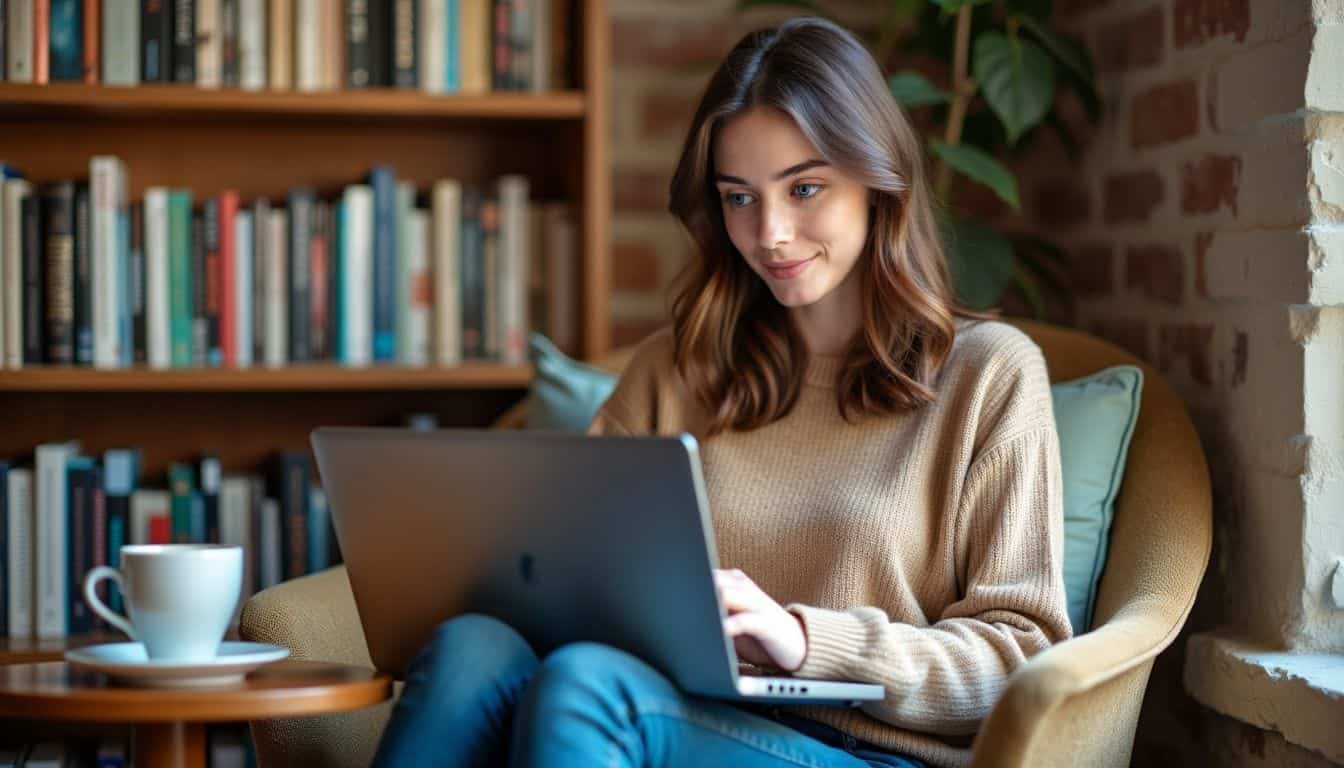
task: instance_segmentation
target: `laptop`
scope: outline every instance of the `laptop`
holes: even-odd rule
[[[371,657],[377,668],[401,675],[441,621],[469,611],[492,615],[512,625],[542,655],[566,643],[589,641],[611,645],[645,660],[688,693],[721,699],[853,706],[884,697],[880,685],[840,681],[742,675],[732,642],[721,628],[724,615],[711,574],[717,559],[696,441],[693,437],[604,437],[528,431],[319,428],[310,436]]]

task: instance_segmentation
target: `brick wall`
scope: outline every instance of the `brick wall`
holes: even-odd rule
[[[1339,32],[1344,3],[1331,0],[1256,0],[1056,0],[1061,22],[1086,39],[1097,63],[1105,118],[1092,130],[1076,120],[1088,142],[1081,168],[1065,162],[1059,146],[1035,146],[1025,163],[1025,220],[1063,242],[1071,253],[1075,324],[1130,349],[1159,368],[1185,397],[1210,462],[1215,504],[1215,551],[1186,633],[1155,665],[1135,748],[1135,764],[1261,765],[1271,753],[1280,764],[1325,765],[1329,761],[1273,733],[1233,720],[1197,704],[1182,688],[1183,637],[1215,627],[1272,648],[1344,652],[1344,628],[1325,597],[1335,558],[1342,554],[1340,462],[1344,420],[1339,310],[1344,208],[1328,200],[1344,199],[1344,35]]]

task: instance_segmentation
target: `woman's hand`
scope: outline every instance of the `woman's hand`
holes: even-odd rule
[[[796,671],[802,665],[807,649],[806,636],[800,619],[782,607],[740,570],[715,569],[714,574],[715,584],[728,614],[724,621],[725,634],[733,639],[735,650],[740,658],[757,665],[772,664],[788,672]]]

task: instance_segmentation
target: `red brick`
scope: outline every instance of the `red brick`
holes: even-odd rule
[[[1182,48],[1200,44],[1214,37],[1232,34],[1237,42],[1243,42],[1250,25],[1250,0],[1174,0],[1172,5],[1173,15],[1173,36],[1175,47]]]
[[[1069,268],[1070,285],[1074,292],[1081,294],[1110,294],[1114,288],[1113,272],[1114,254],[1110,245],[1103,243],[1090,243],[1075,247],[1070,255]]]
[[[1195,293],[1202,298],[1207,298],[1209,294],[1207,284],[1207,256],[1208,250],[1212,243],[1214,235],[1210,232],[1197,233],[1195,247]]]
[[[1192,78],[1151,88],[1135,97],[1130,106],[1130,139],[1133,147],[1140,148],[1174,142],[1194,136],[1199,132],[1200,122],[1197,84]]]
[[[684,69],[689,74],[701,74],[708,77],[708,70],[701,73],[695,67],[711,67],[723,58],[743,35],[733,17],[725,16],[720,19],[614,19],[611,27],[612,63],[616,66],[630,66],[664,70]]]
[[[699,94],[680,94],[656,91],[648,94],[643,98],[640,132],[644,138],[681,138],[685,135],[699,101]]]
[[[1165,372],[1171,372],[1181,359],[1185,360],[1190,377],[1196,382],[1208,388],[1213,385],[1211,354],[1211,344],[1213,336],[1213,327],[1205,324],[1187,323],[1172,323],[1159,326],[1158,367]]]
[[[656,290],[659,285],[659,261],[658,254],[654,247],[648,243],[638,242],[616,242],[612,249],[612,273],[613,289],[620,291],[636,291],[643,292]]]
[[[1140,13],[1106,25],[1101,28],[1096,39],[1096,62],[1098,71],[1107,73],[1134,70],[1158,64],[1163,60],[1165,33],[1162,6],[1155,6]]]
[[[669,202],[669,193],[670,173],[647,171],[617,171],[613,177],[613,194],[614,204],[617,211],[645,212],[663,212],[667,210]]]
[[[1237,215],[1237,200],[1242,162],[1239,156],[1207,155],[1195,163],[1187,163],[1183,168],[1181,205],[1184,212],[1188,214],[1212,213],[1224,205],[1231,209],[1233,216]]]
[[[1148,359],[1148,328],[1146,322],[1137,318],[1104,318],[1092,321],[1090,328],[1092,333],[1117,345],[1142,359]]]
[[[614,347],[623,347],[637,343],[668,323],[666,319],[631,319],[613,321],[611,342]]]
[[[1178,306],[1182,301],[1184,281],[1182,254],[1179,250],[1163,244],[1151,244],[1137,247],[1131,247],[1126,250],[1125,277],[1125,287],[1127,291],[1138,291],[1149,298]]]
[[[1037,218],[1040,224],[1053,229],[1070,229],[1086,222],[1090,219],[1092,206],[1089,191],[1086,187],[1070,179],[1059,179],[1045,182],[1038,186],[1036,192],[1036,204]]]
[[[1108,175],[1104,182],[1103,204],[1105,221],[1108,226],[1132,222],[1146,222],[1151,214],[1164,200],[1164,186],[1161,177],[1152,169]]]

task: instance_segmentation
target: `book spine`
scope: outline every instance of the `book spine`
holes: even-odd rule
[[[269,236],[270,202],[263,198],[254,202],[252,208],[252,337],[253,341],[252,360],[258,362],[264,360],[264,342],[266,335],[266,266],[269,262]]]
[[[242,89],[250,91],[264,90],[267,86],[267,9],[265,0],[241,0],[239,7],[239,33],[238,42],[239,84]]]
[[[46,342],[46,263],[44,246],[41,196],[35,192],[22,197],[20,204],[22,227],[23,323],[22,355],[25,364],[41,364],[45,362]]]
[[[315,92],[321,90],[321,71],[320,0],[294,0],[294,79],[295,89],[301,92]]]
[[[50,79],[50,30],[51,8],[50,0],[33,0],[33,22],[32,26],[33,38],[32,52],[33,60],[33,71],[32,82],[36,84],[47,84]]]
[[[510,0],[511,7],[509,40],[510,44],[509,79],[512,89],[526,91],[531,89],[532,48],[531,41],[531,0]]]
[[[238,367],[237,268],[238,245],[237,240],[237,224],[239,197],[238,192],[229,190],[219,196],[219,263],[220,267],[219,338],[222,365],[232,368]]]
[[[370,59],[370,39],[369,0],[345,0],[345,9],[344,22],[346,54],[345,59],[345,87],[357,89],[372,86]]]
[[[403,364],[409,364],[412,356],[410,338],[411,322],[410,317],[412,309],[411,294],[413,259],[411,251],[414,246],[410,230],[412,212],[415,200],[415,190],[412,182],[402,181],[396,185],[394,214],[396,230],[397,254],[396,258],[397,268],[395,304],[395,339],[396,359]]]
[[[93,461],[83,456],[69,461],[66,474],[66,490],[69,508],[69,518],[66,531],[68,559],[66,565],[66,587],[67,633],[74,635],[88,633],[94,629],[93,615],[82,597],[82,575],[92,568],[93,562],[94,537],[93,484],[90,479],[94,470]]]
[[[18,179],[11,179],[3,182],[3,212],[4,220],[3,273],[4,308],[4,327],[3,354],[5,367],[16,369],[23,367],[24,361],[25,305],[24,260],[24,232],[23,201],[32,195],[30,182]]]
[[[106,0],[102,21],[101,40],[103,82],[109,85],[130,86],[136,85],[140,82],[142,49],[141,40],[141,8],[137,0]]]
[[[3,490],[6,494],[8,515],[5,546],[8,552],[8,569],[6,573],[8,604],[8,637],[15,639],[29,639],[35,632],[35,607],[33,601],[35,590],[34,536],[35,532],[33,470],[25,468],[15,468],[8,472],[7,485]]]
[[[482,357],[496,361],[500,353],[499,337],[500,327],[500,297],[499,206],[497,198],[487,197],[481,205],[481,231]]]
[[[120,220],[126,206],[126,183],[124,166],[115,157],[97,156],[90,162],[90,184],[92,199],[92,225],[89,230],[92,237],[88,248],[81,246],[82,250],[90,250],[92,335],[92,363],[99,368],[116,368],[121,366],[122,352],[120,328],[125,292],[119,289],[119,277],[124,274],[121,265],[122,237]]]
[[[481,219],[482,197],[478,190],[468,189],[463,192],[461,231],[461,251],[462,356],[467,359],[478,359],[484,357],[484,298],[483,251]]]
[[[102,0],[82,0],[82,43],[81,80],[87,84],[97,84],[101,82],[101,31],[103,21],[101,11]]]
[[[291,191],[289,198],[289,291],[288,295],[289,313],[289,360],[295,362],[305,362],[311,359],[311,295],[311,246],[314,200],[312,190],[297,188]]]
[[[325,201],[318,201],[314,207],[309,247],[310,261],[310,288],[309,305],[310,355],[312,359],[319,360],[327,359],[330,355],[330,345],[327,333],[331,302],[329,296],[331,265],[331,252],[328,237],[330,209]]]
[[[268,61],[269,80],[268,86],[271,91],[291,91],[293,80],[293,0],[269,0]]]
[[[195,492],[195,473],[190,464],[175,462],[168,468],[168,479],[171,502],[170,512],[171,518],[171,535],[173,543],[204,543],[193,539],[193,519],[192,499]]]
[[[196,69],[197,58],[196,51],[196,0],[173,0],[172,20],[172,42],[171,61],[173,68],[172,82],[194,84],[197,76]]]
[[[327,256],[326,292],[325,296],[326,308],[324,315],[324,332],[326,340],[326,359],[333,360],[337,359],[338,351],[337,337],[341,308],[338,298],[340,294],[340,264],[341,260],[340,225],[338,214],[339,201],[324,202],[325,210],[324,225]]]
[[[491,66],[492,87],[497,90],[508,90],[513,87],[510,79],[511,65],[511,5],[509,0],[493,0],[490,46],[492,51]]]
[[[378,167],[371,173],[370,180],[373,196],[373,357],[375,361],[392,361],[396,359],[396,321],[397,245],[395,212],[396,182],[389,167]]]
[[[147,271],[146,256],[145,222],[146,214],[144,201],[137,201],[130,206],[129,217],[130,234],[129,251],[129,285],[128,294],[130,305],[132,362],[138,366],[148,363]]]
[[[368,35],[370,78],[370,85],[384,87],[392,85],[392,74],[391,70],[392,56],[391,48],[392,24],[391,4],[385,0],[374,0],[368,4]]]
[[[7,0],[5,38],[6,36],[6,80],[10,82],[25,83],[33,82],[34,74],[34,0]]]
[[[139,482],[140,453],[130,449],[113,449],[105,452],[103,464],[103,489],[105,497],[107,542],[105,558],[108,565],[114,568],[120,568],[120,550],[127,542],[130,534],[131,498]],[[108,605],[115,612],[122,612],[121,595],[115,585],[109,585]]]
[[[9,521],[8,474],[9,466],[7,462],[0,461],[0,530],[8,540],[10,527]],[[9,637],[9,590],[7,586],[0,584],[0,637]],[[12,578],[9,554],[9,548],[4,542],[0,541],[0,574],[6,582]],[[3,0],[0,0],[0,14],[3,13]],[[0,63],[4,60],[0,56]]]
[[[222,366],[221,321],[223,281],[222,268],[222,248],[223,226],[220,198],[213,197],[206,200],[202,221],[204,241],[204,296],[204,332],[205,366],[216,368]]]
[[[446,73],[445,63],[447,23],[444,18],[446,12],[445,0],[421,0],[417,29],[417,58],[420,90],[429,93],[442,93],[446,91],[445,79]]]
[[[440,180],[433,186],[432,209],[431,258],[435,284],[433,302],[435,314],[434,329],[435,361],[442,366],[452,366],[460,363],[462,350],[461,331],[462,312],[461,301],[461,240],[462,194],[460,183],[452,180]]]
[[[343,212],[342,258],[340,263],[342,292],[340,304],[342,308],[342,323],[340,359],[344,364],[352,366],[367,366],[372,360],[372,291],[370,287],[373,283],[373,192],[367,185],[353,185],[346,188]]]
[[[60,182],[48,188],[45,200],[45,263],[46,361],[52,364],[63,365],[73,364],[75,357],[74,276],[75,203],[75,191],[73,182]]]
[[[288,290],[288,211],[281,209],[271,211],[268,229],[265,297],[265,345],[263,358],[267,367],[278,367],[286,365],[289,339]]]
[[[411,243],[408,253],[410,264],[407,270],[408,282],[407,290],[408,310],[407,351],[403,362],[413,366],[427,366],[431,358],[431,326],[433,310],[433,279],[430,271],[429,248],[429,213],[421,209],[413,209],[409,216],[408,232]]]
[[[37,447],[35,454],[36,476],[36,519],[34,544],[36,575],[36,637],[47,639],[61,638],[67,635],[67,621],[68,503],[66,470],[69,456],[74,452],[69,444],[45,444]]]
[[[49,82],[80,82],[83,78],[83,60],[82,56],[83,36],[82,27],[83,17],[82,0],[49,0],[48,35],[49,47]]]
[[[192,201],[190,192],[183,190],[173,190],[169,196],[168,224],[169,244],[169,309],[171,336],[171,363],[173,367],[190,367],[193,362],[193,309],[192,272],[193,230]]]
[[[294,578],[303,576],[307,563],[307,543],[309,472],[307,455],[298,453],[282,453],[277,458],[277,468],[276,483],[273,490],[280,504],[281,524],[281,548],[284,578]]]
[[[254,300],[253,285],[254,254],[253,213],[250,209],[237,212],[235,223],[235,261],[233,291],[233,304],[235,365],[240,368],[250,368],[254,359],[254,343],[253,304]]]
[[[172,286],[173,272],[171,256],[170,191],[160,186],[146,189],[144,198],[145,306],[145,326],[146,360],[151,369],[166,369],[173,365],[173,313]]]
[[[239,46],[241,26],[239,0],[220,0],[220,32],[221,83],[226,87],[238,87],[240,80],[240,69]]]
[[[214,456],[205,456],[200,460],[199,475],[199,491],[204,513],[204,541],[210,543],[220,543],[219,497],[222,474],[220,460]]]
[[[141,7],[141,40],[142,60],[141,77],[145,83],[169,82],[173,80],[172,55],[174,39],[174,27],[172,17],[172,0],[143,0]]]
[[[205,367],[208,354],[209,336],[209,327],[207,319],[206,256],[205,221],[204,209],[211,202],[207,199],[203,204],[202,210],[192,212],[190,220],[191,237],[188,266],[191,302],[190,323],[190,366]]]
[[[501,267],[500,274],[500,356],[503,363],[524,364],[527,358],[528,312],[528,277],[530,272],[529,219],[529,184],[526,177],[514,174],[502,176],[499,182],[500,216],[499,254]]]
[[[212,89],[220,87],[222,80],[223,51],[222,36],[221,0],[195,0],[195,52],[196,62],[195,81],[199,87]]]
[[[444,25],[445,29],[444,56],[444,90],[448,93],[456,93],[462,89],[461,70],[461,12],[459,0],[444,0]]]
[[[75,221],[73,294],[72,298],[75,351],[74,362],[79,365],[90,365],[93,361],[93,348],[92,307],[93,303],[92,236],[90,193],[88,185],[81,181],[75,185]]]

